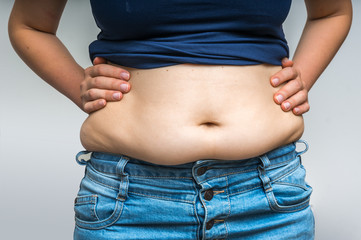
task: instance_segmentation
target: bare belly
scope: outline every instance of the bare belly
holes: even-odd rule
[[[279,66],[262,65],[250,66],[208,66],[187,64],[147,70],[125,68],[130,71],[132,90],[126,94],[120,102],[109,102],[105,108],[90,115],[84,123],[81,129],[81,140],[84,147],[90,151],[100,151],[118,154],[122,154],[157,164],[171,165],[191,162],[201,159],[237,160],[257,156],[282,145],[295,141],[301,137],[304,127],[303,118],[290,112],[286,113],[273,101],[273,94],[278,90],[271,86],[269,80],[270,76],[280,70]]]

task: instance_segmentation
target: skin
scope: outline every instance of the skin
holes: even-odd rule
[[[67,0],[16,0],[9,21],[9,35],[14,48],[22,59],[43,79],[70,99],[84,111],[90,113],[105,107],[107,101],[120,101],[125,93],[129,92],[131,87],[128,81],[130,77],[128,72],[123,69],[106,64],[105,60],[100,58],[95,59],[92,66],[85,69],[78,65],[66,48],[56,36],[56,31]],[[327,66],[343,42],[351,26],[352,8],[350,0],[305,0],[308,16],[303,33],[292,61],[285,59],[283,63],[283,69],[270,78],[270,84],[275,87],[281,84],[286,83],[279,91],[274,94],[274,101],[285,111],[291,111],[298,116],[309,110],[308,93],[315,82]]]
[[[93,60],[94,68],[98,67],[97,69],[93,69],[93,67],[89,67],[84,80],[81,85],[81,92],[83,107],[84,110],[89,113],[99,110],[105,107],[107,102],[116,101],[120,101],[124,93],[130,92],[130,83],[126,84],[123,82],[119,82],[120,79],[117,74],[116,69],[111,70],[105,59],[97,57]],[[304,89],[297,89],[297,84],[293,84],[290,88],[283,90],[283,92],[277,92],[274,96],[275,103],[280,105],[283,111],[287,112],[292,110],[295,115],[301,115],[309,110],[307,94],[302,94],[301,98],[291,99],[293,95],[295,95],[297,90],[304,91]],[[293,68],[293,62],[287,58],[282,59],[282,65],[283,69],[271,77],[270,80],[272,86],[276,87],[285,82],[290,81],[300,81],[297,70]],[[124,87],[127,87],[123,91],[119,91],[119,84],[125,84]],[[99,71],[104,68],[107,73],[103,75],[100,75]],[[128,72],[128,77],[122,79],[129,80],[129,73]],[[281,95],[284,100],[279,100]],[[111,66],[111,68],[119,68],[117,67]],[[284,96],[289,96],[285,100]]]
[[[121,68],[106,64],[107,62],[105,59],[97,57],[93,62],[94,66],[88,68],[84,70],[85,75],[84,79],[80,85],[82,104],[81,108],[86,112],[89,113],[102,109],[106,106],[107,101],[119,101],[123,98],[123,94],[130,91],[130,85],[127,81],[131,78],[129,72]]]

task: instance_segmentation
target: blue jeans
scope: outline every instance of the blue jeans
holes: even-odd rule
[[[78,195],[75,200],[75,217],[76,225],[74,233],[74,240],[106,240],[119,239],[173,240],[220,239],[299,240],[309,240],[314,238],[314,217],[309,205],[312,189],[305,181],[305,170],[301,162],[301,152],[296,151],[295,142],[269,152],[261,156],[244,160],[232,161],[206,159],[186,164],[170,166],[158,165],[120,155],[115,155],[93,151],[89,160],[85,161],[80,159],[85,152],[80,152],[77,156],[78,163],[86,165],[85,176],[82,180]]]

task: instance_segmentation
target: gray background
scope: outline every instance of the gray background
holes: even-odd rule
[[[7,35],[7,20],[13,1],[1,0],[0,7],[0,138],[0,227],[1,239],[62,240],[72,238],[73,224],[73,203],[84,169],[75,163],[74,156],[82,148],[79,139],[79,129],[86,115],[68,100],[41,80],[24,65],[11,48]],[[361,162],[360,151],[361,115],[360,111],[361,95],[361,83],[359,75],[360,65],[358,59],[361,52],[361,30],[360,23],[361,1],[354,1],[354,24],[349,36],[339,53],[326,71],[315,85],[310,94],[311,111],[305,115],[306,129],[303,138],[309,142],[310,150],[304,157],[304,164],[308,170],[308,181],[314,188],[312,203],[317,223],[316,236],[318,240],[343,239],[352,240],[361,239],[361,209],[360,204]],[[58,34],[80,64],[85,67],[90,64],[87,52],[87,46],[94,38],[98,31],[93,22],[88,1],[69,1],[60,26]],[[305,20],[305,11],[303,1],[294,1],[290,15],[284,26],[292,53],[295,48]]]

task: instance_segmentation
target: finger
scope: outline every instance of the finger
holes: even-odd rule
[[[284,68],[275,74],[271,77],[271,83],[273,87],[276,87],[285,82],[293,79],[297,78],[298,74],[296,70],[295,69],[291,67],[286,67],[288,68]]]
[[[293,61],[289,59],[286,57],[287,58],[283,58],[282,61],[282,67],[284,68],[288,67],[292,67],[293,65]]]
[[[121,100],[123,95],[121,92],[117,91],[104,90],[100,89],[94,89],[94,88],[89,90],[82,96],[82,100],[86,102],[92,101],[100,99],[103,99],[107,101],[117,101]]]
[[[87,69],[87,71],[89,71],[90,76],[95,77],[102,76],[115,78],[125,80],[129,80],[130,76],[129,72],[123,69],[122,68],[107,64],[98,64],[100,65],[96,65]]]
[[[131,86],[129,85],[131,84],[125,81],[113,78],[105,77],[103,77],[99,76],[101,77],[96,77],[92,79],[87,82],[87,88],[90,89],[94,88],[101,89],[111,90],[120,91],[124,93],[130,92],[129,91]]]
[[[304,91],[300,91],[293,95],[289,98],[282,102],[281,106],[282,110],[287,111],[289,111],[295,108],[296,107],[301,105],[308,101],[307,92],[305,89]]]
[[[105,64],[107,63],[107,60],[105,58],[99,57],[95,57],[93,61],[93,63],[94,65]]]
[[[302,82],[299,80],[294,80],[287,82],[285,85],[274,94],[274,99],[276,103],[280,104],[285,100],[291,97],[291,96],[304,89]]]
[[[309,111],[310,110],[310,106],[308,102],[306,102],[302,104],[293,108],[293,112],[295,115],[299,115],[298,116],[303,114]]]
[[[94,101],[88,102],[86,102],[83,106],[83,110],[87,113],[91,113],[100,109],[104,108],[106,105],[106,101],[103,99],[99,99]]]

